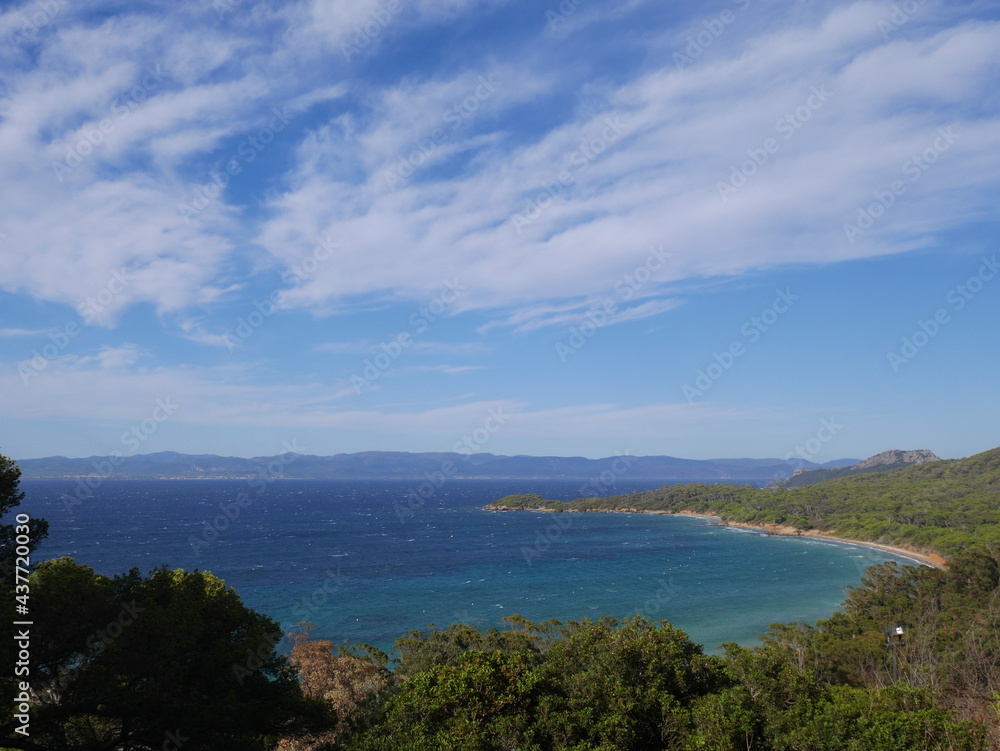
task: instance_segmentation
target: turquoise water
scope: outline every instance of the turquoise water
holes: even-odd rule
[[[403,481],[276,481],[266,485],[235,481],[105,481],[89,495],[74,492],[75,481],[22,482],[27,497],[22,509],[50,520],[51,537],[38,552],[40,559],[68,555],[108,576],[136,567],[146,571],[158,565],[212,571],[237,589],[246,603],[292,628],[302,620],[316,624],[315,636],[339,642],[365,642],[387,650],[405,631],[456,622],[499,627],[504,616],[520,614],[531,620],[642,616],[652,620],[668,620],[710,650],[727,641],[750,645],[774,622],[815,621],[829,616],[843,599],[845,586],[857,584],[867,567],[887,560],[910,561],[893,555],[851,545],[767,536],[759,532],[720,527],[705,519],[634,514],[551,514],[483,511],[481,506],[510,493],[535,492],[556,500],[578,497],[579,482],[535,481],[449,481],[423,504],[410,510],[400,503],[416,484]],[[648,483],[608,490],[614,492],[653,487]]]

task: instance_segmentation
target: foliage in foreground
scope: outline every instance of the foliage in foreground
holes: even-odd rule
[[[516,638],[486,651],[470,641],[462,626],[424,636],[425,647],[444,659],[407,675],[372,727],[353,738],[345,747],[354,751],[387,751],[391,749],[483,751],[639,751],[708,749],[726,751],[749,748],[766,751],[908,751],[912,749],[967,751],[985,748],[982,732],[937,704],[932,692],[904,686],[869,689],[821,682],[810,669],[797,667],[778,647],[748,650],[729,644],[725,657],[707,656],[681,632],[665,623],[651,624],[638,618],[629,620],[534,625],[520,620],[516,627],[536,643],[527,648],[515,647]],[[450,642],[453,647],[446,656],[439,649]]]
[[[680,631],[665,623],[652,624],[642,620],[533,624],[517,616],[506,619],[509,629],[480,631],[462,624],[410,635],[397,642],[396,686],[379,710],[365,718],[367,726],[335,747],[358,751],[386,751],[397,748],[534,751],[674,750],[841,751],[969,751],[996,747],[1000,714],[1000,559],[985,552],[974,552],[952,561],[948,571],[887,563],[871,568],[858,587],[850,589],[842,611],[817,624],[775,624],[755,650],[727,644],[724,656],[707,656]],[[895,642],[900,682],[894,685],[885,627],[903,626],[905,639]]]
[[[7,516],[8,523],[0,524],[0,585],[14,586],[16,582],[16,571],[18,556],[17,530],[16,517]],[[24,494],[19,488],[21,472],[16,463],[7,457],[0,455],[0,518],[5,517],[19,505],[24,498]],[[48,522],[41,519],[29,519],[27,526],[28,550],[29,556],[48,534]]]
[[[284,634],[275,622],[243,606],[236,592],[211,574],[158,569],[145,578],[136,570],[112,579],[95,574],[93,570],[66,558],[41,564],[30,578],[32,627],[29,683],[31,698],[30,740],[15,731],[21,724],[11,714],[16,685],[5,675],[0,746],[37,751],[96,751],[100,749],[224,749],[254,751],[272,748],[280,733],[301,729],[324,718],[322,706],[303,697],[294,670],[273,650]],[[3,616],[8,623],[15,620],[10,590],[3,588]],[[13,640],[5,638],[0,650],[5,665],[15,664]]]
[[[758,751],[985,751],[988,729],[995,733],[1000,685],[1000,560],[981,552],[953,561],[950,572],[885,564],[870,569],[860,586],[850,591],[842,612],[816,625],[775,624],[759,648],[726,647],[725,655],[708,655],[677,628],[641,619],[532,623],[513,615],[505,628],[482,631],[464,625],[410,634],[397,642],[398,662],[390,673],[386,655],[364,647],[344,648],[298,635],[289,661],[273,652],[281,633],[272,621],[244,608],[237,595],[209,574],[159,570],[144,578],[135,572],[109,580],[65,558],[43,565],[33,577],[39,628],[32,682],[34,701],[31,744],[10,742],[5,748],[133,751],[163,748],[176,737],[186,739],[177,748],[303,751],[452,751],[735,751],[749,748]],[[893,686],[883,632],[886,623],[903,625],[907,636],[898,653],[901,682]]]

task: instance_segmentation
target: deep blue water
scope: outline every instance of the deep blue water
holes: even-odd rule
[[[624,617],[639,614],[653,620],[668,620],[710,650],[727,641],[752,645],[772,622],[813,621],[829,616],[843,599],[845,586],[857,584],[868,566],[899,557],[855,546],[766,536],[757,532],[719,527],[704,519],[631,514],[550,514],[482,511],[484,504],[510,493],[537,492],[550,499],[570,500],[581,495],[579,481],[514,481],[450,480],[411,515],[400,514],[400,503],[417,483],[405,481],[326,481],[278,480],[269,484],[240,481],[104,481],[89,496],[77,500],[77,481],[22,481],[27,498],[19,510],[50,520],[50,537],[37,552],[36,561],[67,555],[105,575],[160,566],[211,571],[236,588],[246,604],[271,616],[289,630],[302,620],[316,624],[315,636],[339,642],[365,642],[389,651],[394,640],[409,630],[458,622],[499,626],[504,615],[520,614],[531,620]],[[658,483],[632,483],[607,493],[649,489]]]

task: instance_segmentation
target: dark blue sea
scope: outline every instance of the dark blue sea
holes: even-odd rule
[[[569,500],[581,496],[579,481],[449,480],[421,505],[403,501],[419,483],[408,481],[105,480],[86,494],[73,480],[22,480],[27,497],[20,510],[50,520],[50,536],[36,554],[36,561],[67,555],[105,575],[160,566],[211,571],[237,590],[246,604],[275,618],[288,630],[305,621],[315,624],[314,636],[342,643],[365,642],[389,651],[395,639],[412,630],[456,622],[499,627],[504,616],[520,614],[531,620],[643,616],[652,620],[668,620],[710,650],[729,640],[750,646],[774,622],[815,621],[829,616],[843,599],[846,586],[858,584],[868,566],[900,557],[856,546],[767,536],[759,532],[722,528],[705,519],[635,514],[551,514],[483,511],[482,506],[507,494],[536,492],[550,499]],[[608,489],[607,494],[650,489],[660,483],[633,483]]]

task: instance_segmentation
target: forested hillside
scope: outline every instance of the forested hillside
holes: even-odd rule
[[[799,469],[787,480],[773,483],[774,487],[793,488],[815,484],[820,482],[874,472],[884,472],[930,462],[942,461],[933,452],[926,450],[907,451],[889,450],[873,456],[863,461],[851,465],[832,468],[806,469]]]
[[[1000,545],[1000,449],[994,449],[965,459],[935,462],[895,470],[835,479],[799,488],[758,490],[748,486],[691,484],[664,487],[654,491],[604,498],[588,498],[566,503],[547,501],[538,496],[512,496],[499,500],[487,508],[501,510],[522,508],[558,511],[647,511],[711,513],[728,522],[793,527],[800,530],[816,529],[853,539],[890,544],[900,544],[950,557],[974,545]]]

